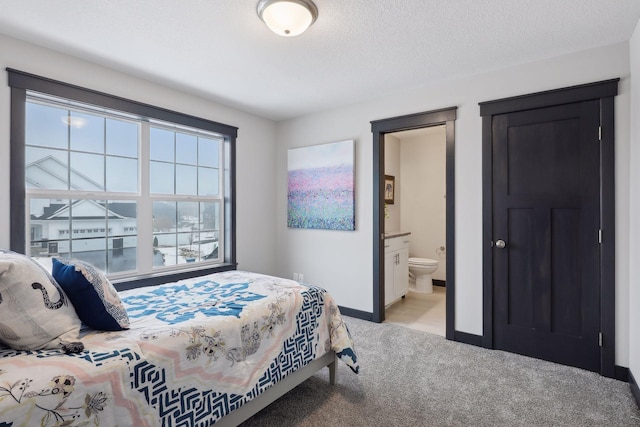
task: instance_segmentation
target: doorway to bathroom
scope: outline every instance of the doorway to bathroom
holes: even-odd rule
[[[444,275],[444,280],[436,278],[436,285],[439,279],[447,285],[442,289],[434,288],[445,295],[445,336],[449,339],[454,339],[455,262],[454,221],[455,196],[454,191],[455,139],[454,124],[456,116],[456,107],[375,121],[372,122],[373,144],[373,180],[374,184],[373,199],[373,297],[374,301],[373,320],[377,322],[385,321],[385,289],[385,231],[394,226],[400,227],[401,222],[389,224],[389,228],[385,227],[385,222],[391,219],[394,212],[400,218],[402,207],[390,206],[388,189],[391,176],[395,185],[397,177],[385,172],[391,172],[385,166],[385,140],[407,136],[418,130],[437,133],[439,131],[444,134],[445,194],[440,196],[445,200],[445,232],[444,243],[437,244],[433,249],[434,255],[427,257],[426,251],[422,257],[436,259],[446,252],[446,261],[439,268]],[[401,191],[402,185],[399,180],[397,190]],[[397,193],[401,199],[403,193]],[[384,217],[386,211],[389,218]],[[385,197],[387,201],[385,210]]]
[[[446,125],[437,125],[385,134],[385,289],[385,322],[395,324],[445,337],[446,328]],[[398,243],[404,243],[408,250],[406,264],[389,257]],[[401,271],[395,274],[389,274],[388,268]]]

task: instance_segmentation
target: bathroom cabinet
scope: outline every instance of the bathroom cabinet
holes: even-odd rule
[[[385,305],[386,307],[407,294],[409,286],[409,272],[408,268],[409,248],[410,238],[408,233],[397,235],[391,235],[385,238],[384,242],[385,252]]]

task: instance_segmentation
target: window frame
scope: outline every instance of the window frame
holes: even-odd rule
[[[221,230],[224,236],[224,250],[221,263],[213,265],[209,264],[202,266],[194,265],[192,269],[175,271],[169,270],[154,272],[144,272],[134,277],[129,277],[114,281],[116,288],[121,290],[173,281],[221,271],[233,270],[237,267],[236,256],[236,218],[235,207],[236,189],[235,166],[235,145],[238,128],[217,122],[120,97],[13,69],[7,68],[9,85],[11,89],[10,154],[10,249],[25,254],[26,245],[25,166],[26,109],[27,91],[35,92],[84,103],[160,121],[216,133],[223,137],[224,163],[224,198],[222,206],[224,221]]]

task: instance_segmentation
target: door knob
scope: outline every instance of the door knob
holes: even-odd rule
[[[506,242],[503,240],[501,239],[496,241],[495,245],[498,249],[502,249],[506,247]]]

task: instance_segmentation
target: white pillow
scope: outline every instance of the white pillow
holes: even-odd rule
[[[52,349],[61,348],[61,344],[78,341],[81,323],[73,307],[61,288],[44,268],[29,257],[13,252],[0,250],[0,342],[15,349],[22,350]]]

